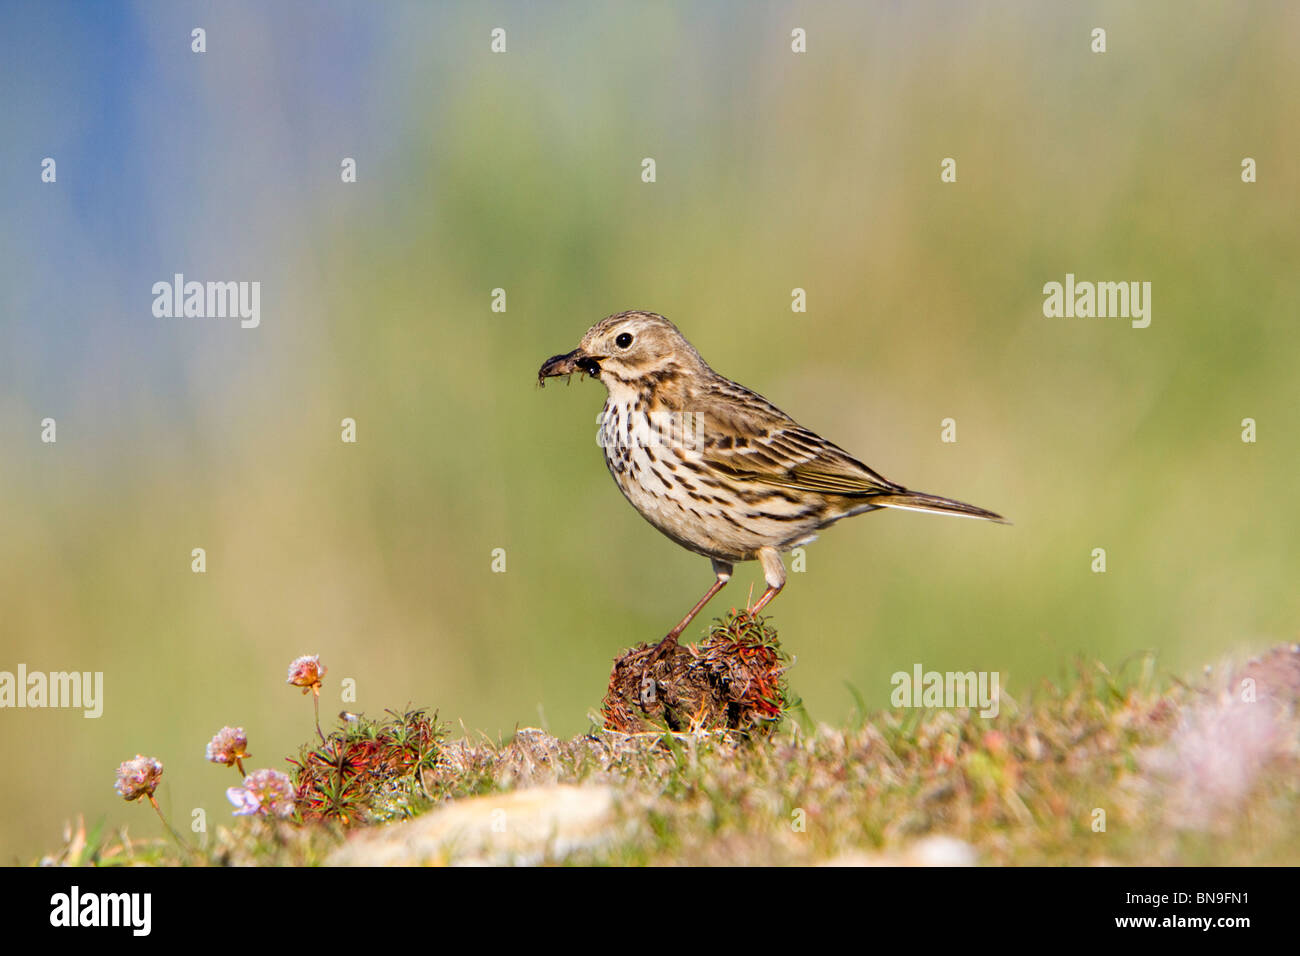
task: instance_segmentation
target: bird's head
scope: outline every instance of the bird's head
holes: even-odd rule
[[[645,381],[686,372],[698,372],[708,368],[697,352],[671,322],[656,313],[633,311],[606,316],[588,330],[574,351],[549,358],[539,369],[539,383],[547,378],[580,372],[600,379],[611,392],[626,388],[635,388]]]

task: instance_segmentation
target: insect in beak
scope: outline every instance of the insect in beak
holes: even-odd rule
[[[550,357],[540,368],[538,374],[538,385],[543,385],[546,378],[562,376],[568,376],[576,372],[592,377],[598,376],[600,369],[598,361],[594,358],[585,354],[578,348],[569,353]]]

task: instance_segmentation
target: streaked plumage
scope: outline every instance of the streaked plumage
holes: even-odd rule
[[[549,359],[539,370],[539,379],[578,372],[600,378],[608,392],[600,429],[606,464],[623,494],[651,524],[683,547],[712,559],[717,580],[706,595],[664,640],[671,644],[707,601],[727,582],[736,561],[759,560],[769,587],[753,610],[762,609],[785,583],[780,553],[812,540],[821,529],[843,518],[885,507],[935,512],[1002,521],[996,513],[945,498],[913,492],[886,478],[797,422],[759,395],[714,372],[670,321],[657,314],[633,311],[607,316],[587,331],[575,351]]]

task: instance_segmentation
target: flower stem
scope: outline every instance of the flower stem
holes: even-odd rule
[[[157,813],[165,828],[181,849],[187,853],[194,854],[198,852],[195,849],[188,845],[166,819],[152,793],[146,794],[151,804]]]

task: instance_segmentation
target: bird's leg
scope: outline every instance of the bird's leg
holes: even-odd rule
[[[765,607],[782,589],[786,582],[786,573],[779,552],[769,546],[759,549],[758,557],[768,587],[750,612],[751,616],[755,615]]]
[[[647,661],[647,665],[652,664],[677,643],[677,639],[698,613],[722,588],[730,579],[733,569],[733,564],[713,559],[712,563],[716,580],[703,596],[687,614],[659,643]]]

